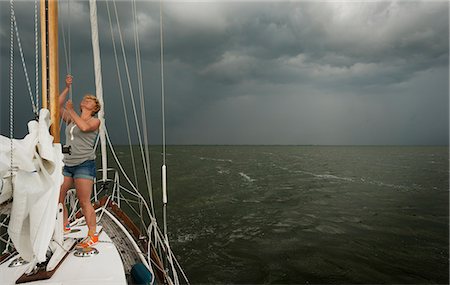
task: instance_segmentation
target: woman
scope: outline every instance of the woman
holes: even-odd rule
[[[94,146],[100,124],[100,120],[94,117],[100,109],[100,104],[96,97],[92,95],[85,95],[80,105],[80,116],[74,110],[72,101],[68,100],[64,108],[64,103],[72,83],[72,76],[66,75],[66,86],[60,95],[59,100],[61,108],[60,113],[62,118],[66,123],[66,145],[70,146],[71,150],[71,154],[64,154],[64,181],[61,187],[59,202],[64,205],[64,218],[65,232],[70,232],[70,228],[68,224],[68,212],[64,202],[68,190],[74,185],[78,199],[88,227],[88,236],[77,245],[83,248],[91,246],[98,242],[98,235],[96,231],[96,218],[95,211],[90,201],[94,180],[96,176],[95,161],[95,151]]]

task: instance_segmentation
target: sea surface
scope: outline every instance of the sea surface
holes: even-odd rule
[[[167,155],[169,204],[168,209],[168,224],[171,246],[192,284],[414,284],[449,284],[449,160],[448,147],[294,146],[167,146]],[[151,147],[151,167],[157,216],[161,217],[160,184],[161,147]],[[117,147],[116,150],[127,168],[131,170],[130,153],[127,147]],[[142,170],[138,167],[138,183],[144,185]]]

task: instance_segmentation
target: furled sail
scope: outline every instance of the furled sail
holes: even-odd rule
[[[8,233],[16,249],[24,260],[42,262],[46,260],[46,252],[54,232],[60,187],[63,181],[62,169],[63,165],[63,156],[60,144],[53,144],[53,137],[49,134],[50,120],[50,113],[46,108],[40,111],[39,121],[29,121],[28,126],[29,133],[21,140],[13,140],[12,155],[13,165],[12,180],[11,176],[11,144],[9,138],[0,135],[0,176],[2,180],[2,191],[0,195],[0,201],[5,201],[13,197]]]

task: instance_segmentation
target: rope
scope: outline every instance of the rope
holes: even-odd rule
[[[107,130],[105,126],[106,139],[107,137],[108,144],[110,147],[111,153],[113,156],[118,166],[125,178],[132,188],[136,193],[139,197],[141,199],[144,201],[144,205],[147,210],[147,212],[151,218],[151,213],[147,204],[145,201],[145,200],[138,190],[133,184],[124,170],[113,148],[113,147]]]
[[[139,122],[137,116],[136,105],[134,100],[133,89],[132,89],[130,76],[128,66],[123,40],[119,19],[117,11],[116,1],[114,0],[113,1],[118,29],[122,52],[127,78],[128,85],[130,93],[130,96],[132,104],[133,113],[135,121],[137,132],[138,138],[141,154],[146,179],[150,179],[149,178],[146,173],[149,173],[147,165],[144,159],[144,152],[142,144],[142,139],[140,131],[140,127]],[[147,185],[149,184],[147,181]],[[151,211],[154,212],[154,210]]]
[[[70,1],[68,0],[67,3],[67,17],[64,18],[66,18],[68,23],[67,26],[68,42],[66,45],[66,30],[64,25],[64,21],[60,21],[61,25],[61,30],[63,41],[64,52],[66,69],[66,74],[72,74],[71,69],[71,37],[70,10]],[[73,84],[69,90],[69,97],[72,101],[73,98]],[[61,9],[62,9],[60,5],[58,5],[58,9],[61,14]],[[62,115],[61,118],[60,124],[61,126],[62,119]]]
[[[156,220],[152,220],[152,224],[149,226],[148,231],[149,235],[150,235],[152,230],[150,227],[154,228],[155,236],[155,244],[162,244],[165,248],[165,250],[167,250],[166,254],[169,254],[174,258],[175,262],[175,263],[182,274],[187,284],[189,284],[189,283],[188,279],[181,266],[177,260],[170,247],[171,246],[167,247],[166,244],[161,237],[163,234],[160,229],[156,224]]]
[[[167,201],[166,194],[167,196],[165,181],[166,183],[166,176],[165,178],[166,173],[165,169],[166,163],[166,147],[165,124],[165,102],[164,79],[164,58],[163,25],[162,4],[162,0],[160,2],[160,57],[161,63],[160,61],[161,73],[161,91],[162,125],[162,137],[163,143],[162,141],[163,155],[163,165],[162,176],[163,182],[162,180],[163,200],[163,223],[164,237],[168,247],[169,241],[168,243],[167,226]],[[168,262],[173,266],[170,256],[169,255]]]
[[[70,5],[71,1],[69,0],[67,2],[68,17],[67,15],[68,27],[68,74],[72,75],[71,54],[71,12]],[[69,97],[72,101],[73,97],[73,85],[71,85],[71,87],[69,90]]]
[[[66,44],[65,32],[64,21],[59,21],[61,22],[61,26],[60,24],[62,34],[63,42],[64,52],[65,58],[66,72],[68,73],[69,68],[68,63],[68,56]],[[59,13],[61,13],[61,7],[59,4],[58,7]]]
[[[38,5],[37,0],[35,0],[35,8],[34,13],[35,11],[34,18],[35,22],[34,25],[35,31],[34,29],[35,35],[35,100],[36,106],[39,110],[39,59],[38,52],[39,54],[38,34],[38,23],[37,25],[38,19],[38,15],[37,10]]]
[[[136,187],[133,184],[124,170],[115,152],[113,147],[108,133],[106,128],[105,127],[106,138],[112,154],[122,174],[135,192],[139,199],[141,199],[145,208],[150,219],[151,220],[155,220],[154,216],[152,216],[152,215],[148,206],[148,205],[143,197]],[[141,215],[141,223],[143,218]]]
[[[66,44],[66,35],[65,30],[64,21],[60,20],[61,26],[61,30],[63,41],[64,52],[66,69],[66,74],[72,75],[71,68],[71,51],[70,22],[70,2],[71,1],[67,0],[67,17],[68,27],[68,44]],[[72,84],[69,89],[69,99],[73,101],[73,91],[74,85]],[[66,112],[65,108],[62,110],[63,114],[61,114],[60,119],[59,125],[63,127],[63,118]],[[58,5],[58,10],[61,15],[61,5]],[[67,128],[68,122],[66,120],[65,125]]]
[[[145,112],[145,103],[143,94],[142,71],[140,65],[140,58],[139,39],[137,27],[137,18],[136,5],[135,0],[133,0],[132,3],[133,33],[134,37],[135,53],[136,64],[138,85],[139,98],[141,103],[140,106],[141,115],[141,119],[143,126],[144,138],[145,162],[148,167],[147,169],[150,173],[149,164],[149,160],[147,160],[148,156],[148,147],[147,130]],[[151,187],[151,179],[149,179],[150,174],[146,172],[145,175],[146,177],[147,189],[152,206],[153,211],[153,203]],[[140,215],[142,216],[142,203],[139,204]],[[144,157],[141,158],[144,160]]]
[[[166,163],[166,144],[165,123],[165,91],[164,86],[165,88],[164,81],[164,45],[163,38],[164,40],[163,33],[163,24],[162,5],[162,1],[160,1],[160,55],[161,77],[161,91],[162,113],[162,131],[163,153],[163,165],[167,164]]]
[[[12,3],[11,10],[11,20],[13,23],[15,30],[20,55],[23,69],[24,71],[28,90],[32,105],[33,111],[36,116],[38,115],[38,108],[33,97],[33,93],[31,90],[31,86],[26,66],[23,52],[20,38],[17,24],[13,5]]]
[[[149,208],[142,195],[132,183],[128,176],[124,170],[115,152],[113,147],[108,133],[106,129],[105,127],[105,130],[106,136],[108,143],[110,147],[111,153],[117,164],[121,172],[124,176],[127,181],[135,192],[138,197],[143,200],[143,203],[146,209],[148,214],[151,221],[155,220],[154,216],[152,216]],[[160,228],[156,228],[161,236],[162,236],[162,234],[159,229]],[[156,234],[155,237],[155,244],[157,244],[156,241]],[[162,240],[160,236],[158,236],[159,240]],[[163,243],[161,242],[161,244],[165,244]]]
[[[154,210],[151,179],[151,168],[150,161],[149,146],[147,128],[147,123],[145,107],[144,93],[142,73],[141,59],[140,44],[138,28],[137,22],[136,0],[132,0],[133,8],[134,30],[135,47],[136,55],[137,71],[138,79],[138,83],[141,105],[141,118],[143,126],[143,132],[145,152],[145,159],[147,166],[146,180],[147,184],[147,188],[150,200],[152,210],[152,214],[155,215]]]
[[[132,105],[134,118],[136,125],[143,164],[149,191],[151,190],[151,183],[149,186],[150,176],[150,170],[149,155],[148,148],[146,151],[146,156],[144,161],[144,154],[140,129],[134,98],[128,67],[128,66],[120,24],[117,9],[116,2],[113,0],[113,2],[121,47]],[[145,139],[147,139],[145,114],[145,110],[143,96],[143,84],[139,45],[139,39],[137,29],[136,5],[133,1],[133,13],[135,28],[135,41],[138,79],[141,104],[142,123],[144,127]],[[150,210],[145,199],[133,184],[125,172],[113,148],[108,132],[105,127],[106,137],[112,154],[119,168],[127,181],[138,196],[143,202],[151,221],[156,221],[153,214],[153,203],[152,200],[152,213]],[[159,228],[156,225],[155,236],[155,241],[160,241],[155,243],[167,249],[169,264],[176,284],[178,284],[178,277],[173,260],[174,257],[169,245],[167,235],[164,237]],[[120,70],[118,67],[118,62],[117,53],[115,45],[114,36],[112,36],[113,40],[113,44],[116,60],[116,66],[118,73],[123,105],[125,111],[125,107],[122,87],[120,78]],[[113,30],[110,12],[108,2],[107,3],[108,14],[110,23],[111,33],[113,35]],[[165,162],[165,132],[164,134],[164,164]],[[185,275],[175,258],[175,261],[183,274],[184,278]],[[132,208],[128,201],[124,201]],[[164,81],[162,78],[162,86],[164,86]],[[161,40],[162,38],[162,26],[161,28]],[[141,216],[141,222],[143,222],[143,216]],[[164,44],[161,43],[161,50]],[[149,141],[145,141],[147,146]],[[162,23],[162,14],[161,16],[161,25]],[[151,234],[149,233],[149,238]]]
[[[14,89],[13,81],[14,73],[14,35],[13,31],[14,21],[14,5],[13,0],[10,0],[10,96],[9,100],[10,110],[10,120],[9,124],[10,130],[10,172],[11,186],[14,190],[13,177],[13,140],[14,126],[13,122],[14,108],[14,95],[13,97]]]
[[[116,68],[118,76],[119,87],[121,96],[122,106],[124,114],[125,122],[127,131],[128,139],[128,143],[130,150],[131,157],[132,163],[132,167],[136,186],[137,184],[138,186],[138,181],[135,161],[134,154],[132,147],[131,140],[130,129],[129,125],[128,118],[126,115],[127,111],[126,110],[126,105],[124,97],[123,87],[122,85],[120,69],[118,63],[118,59],[113,28],[108,1],[106,1],[106,3],[108,15],[110,27],[112,39],[113,47],[115,58]]]

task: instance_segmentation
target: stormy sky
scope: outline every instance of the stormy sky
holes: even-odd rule
[[[166,124],[167,144],[243,144],[402,145],[447,145],[449,138],[449,5],[446,1],[356,1],[295,2],[215,1],[185,2],[170,1],[163,4],[163,18],[165,66]],[[161,96],[159,2],[137,2],[137,25],[139,34],[145,104],[150,143],[161,144]],[[88,5],[87,1],[70,1],[70,11],[66,1],[60,1],[60,79],[67,73],[62,31],[64,31],[74,79],[74,102],[78,105],[84,93],[95,93]],[[107,126],[114,143],[127,143],[127,136],[106,3],[98,2],[101,55]],[[0,79],[0,104],[1,134],[9,135],[9,1],[0,1],[1,70]],[[20,1],[15,4],[17,21],[33,91],[34,87],[34,1]],[[116,2],[136,104],[140,110],[133,31],[134,27],[131,1]],[[25,135],[25,124],[33,116],[25,79],[16,43],[15,48],[15,137]],[[137,142],[130,97],[114,11],[110,5],[124,93],[133,140]],[[68,26],[72,37],[68,42]]]

